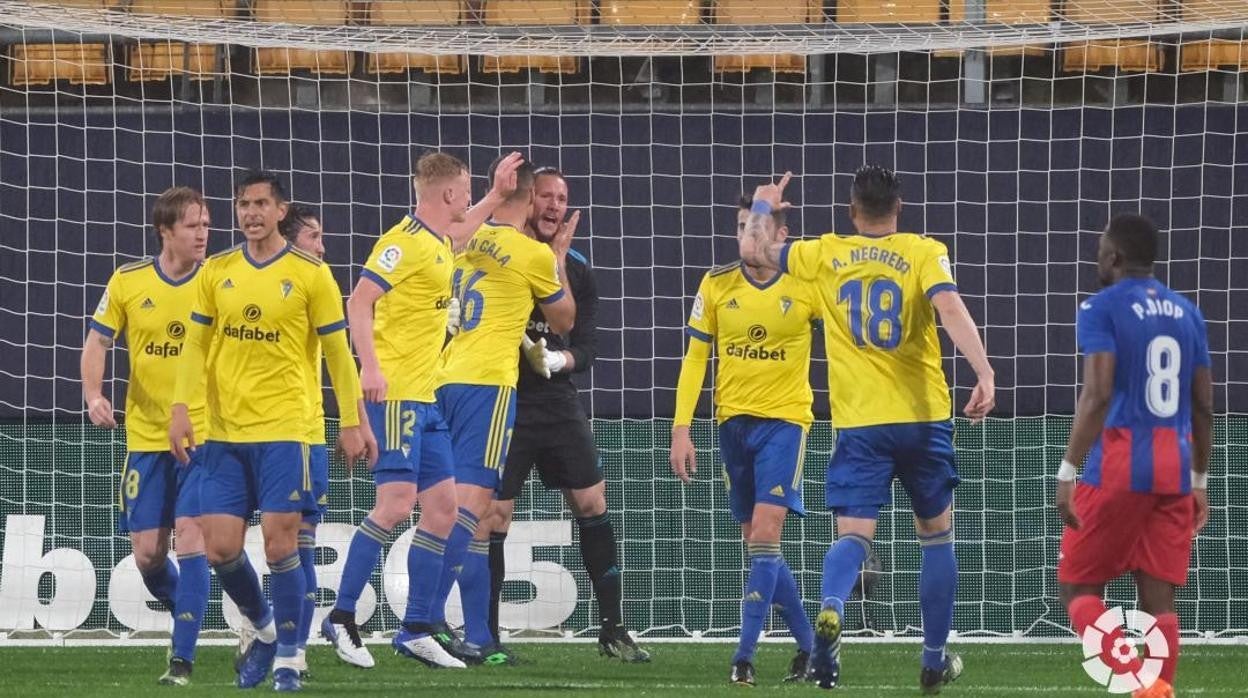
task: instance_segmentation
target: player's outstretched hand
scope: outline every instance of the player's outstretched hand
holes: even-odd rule
[[[1075,511],[1074,502],[1075,480],[1063,481],[1058,480],[1055,499],[1058,512],[1063,524],[1074,530],[1079,530],[1081,523],[1079,517]]]
[[[964,409],[964,414],[969,417],[972,423],[977,423],[986,417],[989,412],[995,407],[995,384],[993,378],[980,378],[974,388],[969,401]]]
[[[197,447],[192,424],[190,420],[187,406],[183,404],[175,404],[172,408],[169,432],[170,451],[179,463],[186,465],[190,463],[190,454]]]
[[[1209,516],[1209,507],[1207,489],[1201,489],[1193,488],[1192,492],[1195,510],[1194,513],[1195,532],[1200,532],[1208,522]]]
[[[580,211],[574,211],[565,221],[561,222],[550,244],[557,257],[561,259],[565,257],[570,249],[572,240],[579,222],[581,213]]]
[[[685,483],[689,484],[697,470],[696,459],[696,451],[690,436],[689,426],[678,426],[673,428],[671,440],[670,454],[669,458],[672,471],[678,479]]]
[[[522,338],[522,351],[526,360],[534,372],[548,379],[551,377],[550,369],[547,364],[545,357],[546,351],[546,345],[545,338],[540,338],[538,342],[533,342],[526,333]]]
[[[753,201],[765,201],[773,210],[790,208],[790,203],[783,201],[783,192],[785,188],[789,183],[792,177],[792,173],[787,170],[778,183],[770,183],[758,186],[755,191]]]
[[[513,151],[503,158],[496,167],[490,193],[505,198],[511,195],[517,187],[517,170],[524,161],[521,153]]]
[[[102,396],[98,396],[88,401],[88,414],[92,423],[97,426],[111,429],[117,426],[111,403],[108,399]]]
[[[379,403],[385,401],[387,390],[387,383],[378,366],[370,366],[361,368],[360,379],[361,386],[363,393],[364,399],[369,402]]]

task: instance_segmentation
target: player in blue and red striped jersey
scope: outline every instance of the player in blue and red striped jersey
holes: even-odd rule
[[[1106,288],[1081,304],[1077,320],[1077,340],[1085,358],[1085,376],[1066,453],[1058,474],[1056,505],[1065,525],[1058,567],[1059,590],[1078,635],[1107,611],[1102,599],[1106,583],[1131,571],[1137,586],[1140,610],[1153,615],[1170,648],[1155,682],[1142,674],[1138,658],[1119,664],[1110,653],[1121,634],[1112,632],[1104,638],[1107,662],[1117,673],[1134,673],[1145,685],[1135,695],[1171,696],[1179,648],[1179,624],[1174,605],[1174,588],[1186,582],[1193,534],[1208,521],[1207,473],[1212,445],[1212,380],[1205,322],[1197,306],[1153,277],[1153,266],[1158,246],[1158,232],[1152,221],[1136,214],[1114,216],[1101,237],[1097,260],[1099,276]],[[1087,457],[1081,482],[1075,486],[1076,466]]]

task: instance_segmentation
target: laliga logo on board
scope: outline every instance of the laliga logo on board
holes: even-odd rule
[[[1125,611],[1120,607],[1113,607],[1106,610],[1094,623],[1086,628],[1081,638],[1084,656],[1083,668],[1088,675],[1111,693],[1120,694],[1151,686],[1159,677],[1164,659],[1169,657],[1171,649],[1163,633],[1156,625],[1156,618],[1142,611],[1130,611],[1125,614],[1127,628],[1141,634],[1148,651],[1148,657],[1142,660],[1140,669],[1133,673],[1130,667],[1131,662],[1140,656],[1133,640],[1118,634],[1111,645],[1110,639],[1123,624]]]

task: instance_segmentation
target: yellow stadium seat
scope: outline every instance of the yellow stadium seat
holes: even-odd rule
[[[261,75],[288,74],[295,70],[307,70],[321,74],[349,74],[352,66],[352,54],[348,51],[322,51],[292,48],[257,48],[255,52],[256,72]],[[344,25],[348,23],[348,0],[255,0],[254,9],[255,19],[263,22],[311,25]]]
[[[602,0],[600,7],[600,23],[611,25],[679,25],[698,24],[701,20],[701,0]]]
[[[820,23],[824,21],[822,0],[726,0],[717,0],[713,7],[714,22],[721,24],[791,24]],[[797,54],[715,55],[713,62],[713,70],[718,73],[735,72],[747,72],[753,69],[769,69],[777,72],[806,73],[806,56]]]
[[[1180,47],[1180,69],[1185,72],[1195,72],[1229,68],[1248,72],[1248,41],[1239,41],[1227,39],[1211,39],[1183,43]],[[1248,0],[1185,0],[1182,4],[1183,20],[1188,21],[1197,21],[1231,17],[1240,18],[1248,15]]]
[[[108,45],[101,43],[50,43],[46,44],[13,44],[10,49],[10,83],[14,86],[46,85],[55,80],[66,80],[73,84],[107,84],[111,78],[111,60]],[[119,0],[44,0],[50,4],[79,8],[106,9],[117,5]]]
[[[985,0],[985,21],[989,23],[1004,24],[1046,24],[1050,22],[1052,13],[1050,0]],[[1045,45],[1031,45],[1000,46],[988,48],[988,54],[995,56],[1008,56],[1019,55],[1042,56],[1047,52]],[[966,0],[952,0],[949,9],[949,20],[952,24],[966,21]],[[937,52],[937,55],[961,54],[961,50],[952,52]]]
[[[210,44],[185,44],[180,42],[166,41],[153,42],[141,41],[130,46],[128,52],[129,79],[133,81],[164,80],[174,75],[184,74],[193,79],[201,80],[210,79],[217,71],[217,58],[224,52],[222,46]],[[228,17],[233,7],[232,0],[132,0],[130,12],[144,14],[175,14],[181,16],[220,18]]]
[[[1215,70],[1222,68],[1227,68],[1248,72],[1248,42],[1218,39],[1211,40],[1183,43],[1180,49],[1180,69],[1185,72],[1195,72]]]
[[[1120,70],[1135,72],[1154,72],[1162,69],[1164,59],[1161,46],[1142,39],[1122,39],[1103,41],[1081,42],[1065,45],[1063,52],[1063,70],[1067,72],[1093,72],[1110,67],[1116,67]]]
[[[839,0],[837,4],[837,23],[932,24],[940,21],[940,0]]]
[[[369,20],[372,25],[402,26],[419,25],[455,25],[461,22],[466,10],[464,0],[427,0],[418,3],[408,2],[398,3],[386,0],[372,2]],[[369,54],[367,68],[369,73],[404,73],[414,68],[432,73],[463,74],[465,66],[464,56],[433,55],[413,53],[381,53]]]
[[[1079,42],[1065,45],[1063,52],[1063,70],[1070,72],[1096,71],[1108,67],[1116,67],[1122,71],[1151,72],[1162,69],[1164,59],[1160,45],[1152,43],[1145,39],[1120,39],[1103,41]],[[1067,20],[1087,24],[1155,22],[1158,17],[1158,0],[1079,0],[1066,4],[1062,17]]]
[[[521,25],[566,25],[587,23],[589,18],[589,5],[583,0],[486,0],[484,7],[485,24],[490,25],[514,26]],[[536,70],[547,73],[576,73],[579,69],[579,58],[572,56],[551,56],[534,55],[530,56],[482,56],[482,71],[490,73],[517,73],[523,69]]]

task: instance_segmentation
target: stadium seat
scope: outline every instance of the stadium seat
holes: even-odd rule
[[[1180,69],[1184,72],[1195,72],[1208,71],[1226,68],[1242,71],[1248,71],[1248,42],[1219,39],[1183,43],[1180,48]]]
[[[837,4],[837,23],[913,24],[936,23],[940,21],[941,1],[936,0],[839,0]]]
[[[1052,14],[1050,0],[985,0],[985,21],[989,23],[1002,24],[1033,24],[1042,25],[1050,22]],[[999,46],[988,49],[989,56],[1012,56],[1016,55],[1043,56],[1047,52],[1046,45],[1031,45]],[[965,22],[967,0],[952,0],[949,9],[949,23]],[[948,52],[941,52],[937,55],[952,55]],[[951,54],[961,54],[960,50]]]
[[[684,25],[701,23],[701,0],[602,0],[600,7],[600,23],[611,25]]]
[[[1114,66],[1121,71],[1152,72],[1162,69],[1164,60],[1161,46],[1144,39],[1119,39],[1103,41],[1077,42],[1063,46],[1063,70],[1067,72],[1086,72]],[[1079,0],[1079,2],[1067,3],[1062,14],[1065,20],[1086,24],[1111,23],[1117,24],[1128,23],[1155,22],[1158,18],[1158,0]]]
[[[396,3],[385,0],[371,3],[369,22],[374,25],[400,26],[423,25],[455,25],[461,22],[466,10],[464,0],[429,0],[419,3]],[[381,53],[368,55],[367,71],[371,73],[395,74],[417,69],[430,73],[463,74],[465,66],[464,56],[441,56],[415,53]]]
[[[1179,58],[1180,70],[1184,72],[1196,72],[1216,70],[1226,68],[1248,72],[1248,40],[1214,39],[1185,42],[1179,47]],[[1248,16],[1248,0],[1185,0],[1182,4],[1182,17],[1184,21],[1195,22],[1232,15],[1239,17]]]
[[[349,74],[352,66],[352,54],[348,51],[323,51],[289,48],[256,48],[255,53],[255,68],[258,75],[273,75],[288,74],[295,70],[307,70],[321,74]],[[348,0],[255,0],[254,14],[257,21],[309,25],[344,25],[348,23]]]
[[[10,83],[14,86],[46,85],[56,80],[66,80],[73,84],[107,84],[111,78],[110,46],[103,43],[65,43],[25,44],[19,43],[10,46]],[[119,0],[44,0],[49,4],[81,8],[104,9],[119,5]]]
[[[170,41],[156,42],[141,41],[130,46],[128,52],[129,79],[133,81],[164,80],[174,75],[185,74],[192,79],[202,80],[211,78],[217,71],[217,59],[224,51],[222,46],[210,44],[188,44]],[[181,16],[216,18],[228,17],[233,8],[232,0],[132,0],[130,12],[144,14],[175,14]]]
[[[513,0],[486,0],[484,7],[485,24],[506,26],[527,25],[570,25],[587,23],[589,18],[589,4],[583,0],[526,0],[520,3]],[[572,56],[483,56],[481,66],[483,71],[489,73],[517,73],[524,69],[536,70],[546,73],[576,73],[579,69],[579,58]]]
[[[714,22],[721,24],[791,24],[820,23],[824,21],[822,0],[780,0],[717,0],[713,7]],[[714,56],[713,69],[716,73],[738,72],[743,73],[755,69],[768,69],[777,72],[806,73],[806,57],[798,54],[758,54],[754,55],[732,55]]]

